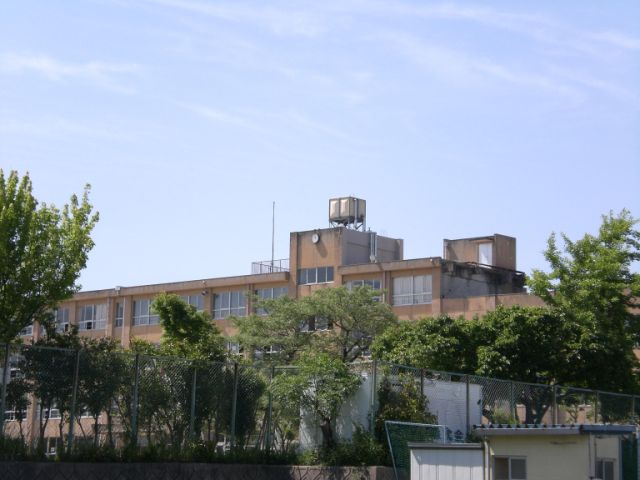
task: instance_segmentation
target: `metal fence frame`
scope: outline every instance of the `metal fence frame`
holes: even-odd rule
[[[128,443],[135,447],[140,445],[140,422],[159,415],[161,410],[148,412],[147,397],[151,396],[149,382],[156,388],[165,388],[172,392],[170,409],[165,401],[163,413],[183,416],[174,422],[184,430],[184,445],[204,439],[203,407],[209,413],[207,440],[211,440],[211,426],[214,421],[214,440],[224,437],[220,448],[224,451],[240,448],[273,451],[276,440],[276,419],[270,386],[277,374],[296,371],[286,366],[194,361],[176,357],[149,356],[127,352],[115,352],[129,369],[122,387],[130,397],[123,406],[128,418],[121,419],[123,437],[129,431]],[[363,427],[373,433],[378,406],[378,390],[383,377],[404,372],[411,373],[423,396],[445,384],[461,392],[464,409],[458,412],[467,435],[471,430],[474,414],[481,413],[481,423],[558,423],[561,417],[569,418],[572,423],[638,423],[640,404],[638,396],[556,385],[535,384],[456,373],[422,369],[373,360],[357,363],[357,369],[365,376],[371,376],[371,385],[368,394],[369,423]],[[8,390],[12,380],[13,361],[28,351],[51,356],[53,366],[58,356],[64,357],[67,365],[73,365],[72,381],[67,406],[60,421],[68,424],[65,437],[64,425],[59,427],[60,439],[67,439],[62,447],[69,453],[79,440],[76,430],[85,417],[80,410],[81,394],[84,387],[83,369],[88,358],[84,351],[25,345],[0,344],[2,375],[0,410],[3,414],[0,437],[4,436],[11,419],[6,421]],[[99,411],[95,415],[95,441],[98,442],[98,418],[107,412]],[[32,396],[31,415],[35,415],[36,407],[42,401]],[[472,391],[481,392],[480,400],[472,398]],[[143,440],[148,444],[154,441],[153,434]],[[215,404],[207,406],[202,402],[216,400]],[[38,419],[34,417],[30,423],[35,426]],[[35,432],[30,431],[31,443]]]

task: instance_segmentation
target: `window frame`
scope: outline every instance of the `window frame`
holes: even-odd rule
[[[278,287],[274,287],[260,288],[254,290],[254,296],[258,302],[266,300],[272,300],[286,296],[289,294],[288,290],[288,286],[282,286]],[[255,306],[253,310],[255,314],[262,316],[267,315],[267,311],[263,308]],[[265,295],[268,291],[269,295]],[[276,291],[279,293],[276,295]]]
[[[491,476],[492,480],[527,480],[528,476],[527,471],[527,457],[518,455],[497,455],[493,457],[492,466],[492,474]],[[496,460],[507,460],[508,478],[497,478],[496,475],[496,465],[495,467]],[[513,477],[512,466],[512,461],[524,461],[524,478],[520,477]]]
[[[125,307],[124,302],[116,302],[115,307],[114,325],[116,328],[120,328],[124,326],[124,311]]]
[[[392,277],[392,284],[393,288],[392,295],[392,306],[425,305],[433,303],[433,278],[432,274],[420,274],[418,275],[411,275]],[[403,282],[408,282],[410,293],[397,293],[397,284],[402,281]],[[416,279],[424,279],[425,286],[423,290],[419,292],[416,291]],[[408,302],[399,302],[400,299],[408,299]],[[425,288],[428,284],[429,289]],[[406,291],[403,287],[402,292]]]
[[[597,479],[604,480],[614,480],[616,476],[615,473],[616,462],[614,458],[604,457],[600,458],[596,458],[594,472]],[[611,465],[612,477],[610,478],[606,476],[605,463]],[[598,475],[598,464],[600,464],[602,470],[601,475]]]
[[[333,266],[318,266],[320,267],[300,268],[297,272],[297,285],[308,285],[332,283],[334,282],[335,275]]]
[[[205,306],[204,297],[202,293],[198,293],[194,294],[184,294],[179,297],[186,303],[191,306],[194,306],[198,312],[202,312],[205,310]]]
[[[106,330],[107,319],[108,315],[108,305],[105,303],[101,304],[92,304],[82,305],[78,307],[78,331]],[[85,317],[89,311],[89,318]],[[98,317],[100,313],[103,316]]]
[[[70,327],[69,316],[69,307],[62,307],[64,308],[59,308],[55,310],[54,314],[55,318],[55,331],[58,333],[63,333],[68,331]]]
[[[226,290],[228,291],[216,292],[212,295],[212,316],[214,320],[222,320],[231,316],[242,317],[247,317],[247,294],[245,290]],[[217,303],[219,298],[222,304],[218,307]],[[234,307],[234,300],[237,302]]]
[[[139,299],[133,300],[132,317],[132,327],[159,325],[159,315],[152,313],[152,306],[153,298],[143,298]],[[138,309],[137,307],[143,304],[145,301],[147,305],[145,309],[142,308]]]

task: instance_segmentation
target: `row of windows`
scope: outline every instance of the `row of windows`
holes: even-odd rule
[[[393,278],[393,287],[392,304],[397,306],[432,303],[432,275],[415,275],[417,276],[397,277]],[[244,290],[237,290],[213,294],[213,319],[222,319],[232,316],[246,316],[247,296]],[[105,330],[107,321],[107,304],[97,304],[78,307],[78,319],[79,330]],[[159,317],[151,311],[152,298],[133,301],[133,326],[159,325]],[[324,283],[333,281],[333,266],[298,270],[298,279],[300,284]],[[288,294],[288,287],[275,287],[255,290],[258,300],[274,299]],[[381,282],[378,278],[347,281],[344,285],[350,290],[364,286],[377,290],[381,290]],[[69,327],[69,308],[60,308],[55,313],[56,331],[60,333],[67,331]],[[199,311],[204,311],[204,296],[200,294],[181,296],[186,303],[193,306]],[[124,303],[117,302],[115,310],[115,327],[124,326]],[[33,326],[27,326],[19,334],[23,336],[33,335]],[[256,313],[263,316],[266,312],[262,308],[257,308]]]
[[[298,269],[298,273],[297,278],[299,285],[323,283],[334,282],[334,267],[315,267],[313,268]]]

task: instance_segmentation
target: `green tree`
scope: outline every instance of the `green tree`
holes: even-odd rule
[[[344,287],[319,289],[309,296],[296,299],[286,297],[258,302],[258,307],[264,310],[266,314],[234,319],[238,330],[237,340],[250,352],[272,346],[276,347],[277,353],[268,355],[271,362],[295,366],[294,370],[278,373],[272,384],[274,418],[276,422],[274,428],[278,432],[281,449],[286,448],[287,439],[299,424],[300,407],[315,414],[322,432],[324,448],[332,447],[335,442],[332,423],[342,402],[355,392],[360,381],[359,376],[349,373],[348,364],[367,352],[374,337],[384,331],[388,327],[398,322],[389,305],[378,301],[380,293],[367,287],[349,290]],[[320,323],[327,327],[318,332]]]
[[[288,364],[292,362],[305,350],[311,345],[313,337],[307,333],[301,330],[301,326],[313,315],[307,304],[288,296],[257,301],[258,308],[266,313],[263,315],[255,313],[247,317],[233,318],[234,325],[238,328],[236,339],[249,355],[256,351],[263,353],[263,359],[277,364]],[[271,347],[277,347],[272,353]],[[266,350],[271,353],[265,355]]]
[[[387,446],[385,427],[385,421],[403,421],[416,423],[437,424],[437,418],[428,411],[428,401],[426,397],[420,390],[420,384],[412,373],[401,373],[396,376],[385,375],[378,390],[378,408],[375,421],[375,436],[380,443]]]
[[[131,385],[126,381],[131,369],[126,357],[120,352],[120,346],[116,340],[109,338],[94,339],[82,338],[81,343],[82,347],[80,361],[79,378],[78,401],[82,408],[92,415],[94,422],[93,437],[95,446],[98,447],[99,437],[99,420],[101,413],[105,413],[107,420],[107,442],[110,447],[114,447],[112,405],[117,400],[117,396],[123,385]],[[83,426],[78,417],[78,425],[82,430]]]
[[[312,353],[308,351],[296,364],[296,369],[289,373],[279,375],[275,377],[271,385],[271,390],[276,402],[284,404],[297,405],[304,410],[315,415],[318,419],[323,439],[323,449],[329,449],[335,446],[333,423],[343,402],[356,392],[361,382],[359,375],[350,371],[348,366],[338,358],[325,352]]]
[[[352,362],[364,353],[368,352],[374,338],[385,331],[389,327],[397,323],[397,318],[389,305],[378,300],[380,293],[367,286],[363,286],[350,290],[344,287],[322,289],[307,297],[301,298],[301,303],[306,306],[306,310],[317,319],[322,319],[333,327],[330,334],[322,336],[326,350],[334,350],[343,362]]]
[[[224,359],[224,341],[218,328],[212,323],[210,315],[203,311],[197,311],[195,307],[186,303],[181,297],[175,294],[161,293],[155,297],[151,307],[159,316],[163,332],[159,352],[163,355],[173,355],[191,359],[217,361]]]
[[[55,329],[49,328],[47,335],[35,342],[33,346],[23,347],[19,368],[40,406],[38,422],[39,427],[38,438],[38,449],[42,449],[46,429],[51,411],[56,408],[60,413],[59,429],[59,437],[62,445],[64,441],[64,426],[69,419],[72,411],[72,398],[77,351],[81,346],[76,326],[72,326],[68,332],[58,334]],[[74,414],[78,414],[79,410],[77,403]]]
[[[640,318],[635,301],[640,295],[640,275],[632,270],[632,265],[640,259],[640,232],[634,228],[637,222],[626,209],[616,215],[610,213],[604,216],[597,235],[586,234],[581,240],[573,241],[565,235],[561,235],[564,245],[561,251],[554,234],[550,236],[544,255],[551,268],[549,273],[534,269],[529,282],[532,292],[563,314],[567,320],[579,326],[582,330],[576,349],[573,375],[568,380],[574,385],[604,390],[634,392],[638,390],[638,362],[633,352],[634,346],[640,343]]]
[[[476,370],[478,362],[477,357],[478,332],[473,323],[463,318],[452,318],[447,315],[441,315],[434,318],[424,318],[414,322],[403,322],[389,328],[375,339],[371,347],[374,358],[397,364],[437,370],[467,373],[472,373]]]
[[[14,339],[21,329],[31,324],[33,320],[40,320],[61,301],[72,296],[80,287],[75,283],[87,262],[88,254],[94,244],[90,235],[98,219],[98,213],[92,214],[93,207],[89,202],[89,185],[85,186],[84,193],[80,200],[73,194],[69,203],[60,210],[53,205],[39,204],[32,194],[32,185],[28,174],[21,178],[14,170],[6,177],[0,168],[0,342],[8,343]]]
[[[339,357],[344,362],[351,362],[368,351],[375,336],[380,334],[387,328],[397,323],[397,318],[389,305],[378,300],[380,293],[366,286],[350,290],[343,287],[321,289],[308,296],[296,299],[286,297],[258,302],[258,307],[264,309],[266,315],[253,315],[247,318],[234,318],[235,325],[238,329],[237,340],[250,352],[272,346],[277,346],[280,352],[269,356],[277,363],[292,363],[306,351],[323,351]],[[316,329],[321,322],[329,328],[323,331],[307,331],[312,324]]]
[[[469,321],[462,318],[452,319],[446,316],[424,319],[412,324],[404,324],[386,332],[375,341],[371,350],[377,358],[414,367],[463,373],[514,381],[547,384],[564,382],[571,377],[574,365],[577,360],[576,344],[580,336],[580,329],[565,319],[559,311],[550,308],[513,306],[509,307],[499,306],[495,311],[489,312],[482,318]],[[550,405],[551,389],[540,388],[534,389],[524,388],[516,393],[518,401],[525,405],[527,423],[538,423]],[[484,408],[488,417],[492,415],[493,406],[488,404]]]

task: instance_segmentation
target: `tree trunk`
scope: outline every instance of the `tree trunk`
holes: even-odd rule
[[[333,428],[331,424],[331,418],[325,416],[320,424],[323,437],[323,443],[322,445],[324,449],[330,449],[335,446],[335,442],[333,432]]]
[[[98,423],[99,419],[99,414],[94,417],[94,447],[97,448],[99,443],[98,438],[98,433],[99,427]]]
[[[107,419],[107,424],[108,440],[108,444],[110,448],[114,448],[113,435],[113,421],[111,412],[109,409],[106,411]]]

